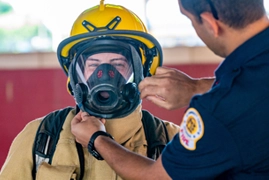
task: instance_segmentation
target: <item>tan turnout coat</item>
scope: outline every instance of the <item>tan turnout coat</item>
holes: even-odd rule
[[[75,139],[71,131],[70,123],[75,114],[72,110],[66,118],[53,158],[52,164],[50,165],[44,162],[40,165],[36,175],[36,180],[68,180],[73,179],[75,180],[79,178],[80,174],[79,160],[75,143]],[[9,151],[8,155],[0,173],[0,180],[32,180],[32,168],[33,164],[32,157],[32,152],[33,144],[37,129],[43,118],[40,118],[33,121],[29,122],[13,141]],[[117,142],[121,144],[128,149],[139,154],[146,156],[147,148],[147,143],[141,119],[142,114],[141,111],[141,105],[134,112],[126,117],[118,119],[106,121],[106,131],[111,134]],[[98,161],[84,148],[85,165],[84,180],[121,180],[121,178],[109,167],[105,161]],[[169,134],[170,140],[177,133],[179,132],[179,126],[165,121],[166,126]]]

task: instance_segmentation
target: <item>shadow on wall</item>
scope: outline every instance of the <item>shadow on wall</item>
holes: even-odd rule
[[[0,154],[0,167],[2,166],[8,152],[9,147],[14,138],[23,128],[28,122],[36,118],[41,117],[54,110],[63,108],[67,106],[74,106],[74,102],[73,97],[70,96],[66,90],[66,77],[61,69],[36,69],[32,70],[0,70],[0,93],[1,109],[0,116],[1,114],[0,128],[1,126],[0,135],[1,139],[0,140],[1,147]],[[181,121],[185,108],[177,110],[171,111],[166,110],[159,107],[144,99],[143,103],[143,107],[162,119],[171,121],[179,125]],[[187,65],[169,66],[171,67],[179,69],[194,77],[209,76],[213,76],[214,70],[217,66],[217,64],[202,64],[200,65]]]

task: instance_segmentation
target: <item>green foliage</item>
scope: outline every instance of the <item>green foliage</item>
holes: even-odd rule
[[[23,51],[27,52],[31,51],[35,51],[35,47],[32,47],[31,40],[33,37],[40,36],[39,30],[42,29],[42,36],[46,38],[51,39],[52,36],[50,31],[45,28],[47,27],[40,25],[25,25],[20,28],[11,30],[9,29],[1,29],[0,27],[0,53],[9,52],[19,52]],[[50,50],[52,49],[48,49],[46,50]],[[44,33],[45,30],[45,35]]]
[[[13,10],[12,6],[7,3],[5,3],[1,1],[0,2],[0,15],[13,11]]]
[[[47,44],[52,40],[52,35],[50,31],[42,24],[36,24],[28,25],[30,24],[25,24],[25,25],[14,29],[10,29],[0,28],[0,53],[13,53],[22,52],[41,51],[39,50],[46,51],[51,51],[52,49],[51,45]],[[12,6],[7,3],[3,2],[0,0],[0,18],[5,18],[4,14],[5,15],[13,11],[13,10]],[[35,38],[39,41],[32,42],[33,38]],[[1,26],[4,27],[9,27],[7,26]],[[41,49],[44,48],[46,49]]]

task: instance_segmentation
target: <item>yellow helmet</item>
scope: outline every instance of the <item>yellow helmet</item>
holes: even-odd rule
[[[88,9],[81,13],[75,21],[71,30],[70,37],[64,40],[60,43],[58,47],[57,52],[58,59],[64,71],[68,75],[69,66],[80,45],[92,40],[105,37],[113,37],[117,39],[121,39],[137,45],[139,49],[142,61],[143,68],[143,72],[144,76],[149,76],[155,74],[156,68],[162,65],[162,50],[160,45],[156,39],[148,33],[146,28],[142,21],[136,14],[122,6],[118,5],[108,4],[104,4],[102,0],[101,0],[99,5],[93,7]]]
[[[146,27],[136,14],[125,8],[118,5],[104,4],[102,0],[100,4],[84,11],[79,16],[74,23],[71,32],[70,37],[62,41],[59,45],[57,51],[57,55],[60,63],[64,71],[68,76],[68,87],[69,93],[73,95],[77,105],[83,111],[95,116],[111,119],[125,116],[134,111],[141,102],[138,86],[139,82],[145,77],[155,74],[156,68],[162,65],[162,50],[160,45],[156,39],[148,33]],[[112,53],[121,54],[126,60],[127,76],[123,76],[116,68],[122,65],[118,64],[114,66],[106,63],[97,66],[93,73],[88,77],[86,74],[89,60],[91,56],[104,53]]]

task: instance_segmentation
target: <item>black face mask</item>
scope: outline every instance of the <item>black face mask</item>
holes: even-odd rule
[[[106,63],[98,65],[95,70],[91,73],[89,77],[85,77],[84,71],[86,64],[85,58],[81,58],[83,54],[83,52],[72,62],[69,73],[70,79],[70,83],[72,87],[75,100],[79,108],[83,111],[87,112],[91,115],[108,119],[118,118],[126,116],[135,110],[137,106],[141,103],[140,94],[138,88],[138,84],[142,78],[142,74],[141,69],[142,69],[141,60],[137,54],[136,55],[134,51],[130,45],[126,47],[131,49],[128,51],[131,55],[128,59],[138,58],[140,59],[135,59],[138,63],[134,65],[131,62],[129,65],[129,69],[125,75],[125,77],[119,72],[117,68],[111,64]],[[139,73],[135,76],[135,69]]]
[[[91,115],[96,115],[108,118],[113,117],[112,114],[117,114],[117,112],[122,114],[126,111],[131,110],[129,109],[133,106],[129,106],[136,101],[137,97],[139,97],[139,93],[137,87],[135,83],[127,83],[124,77],[119,73],[115,67],[109,64],[101,64],[93,73],[88,80],[86,86],[83,82],[76,85],[75,93],[75,97],[77,102],[79,106],[82,110],[87,112],[91,111]]]
[[[88,98],[90,103],[92,103],[92,107],[98,109],[102,112],[107,113],[111,113],[116,110],[121,106],[125,106],[128,101],[129,97],[122,96],[122,92],[126,83],[126,81],[124,77],[119,73],[115,67],[109,64],[103,64],[99,66],[98,67],[90,77],[87,82],[88,85],[91,90],[91,92]]]

